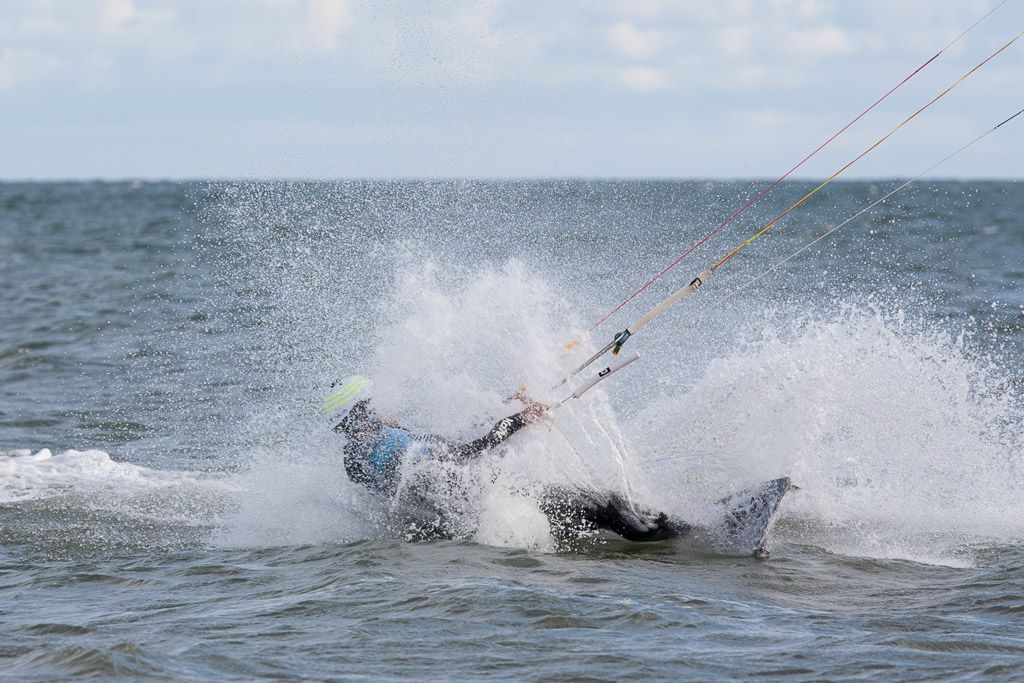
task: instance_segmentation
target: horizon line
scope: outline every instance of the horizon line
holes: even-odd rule
[[[767,176],[588,176],[577,175],[555,176],[353,176],[319,177],[297,176],[255,176],[136,176],[0,177],[0,184],[78,184],[185,183],[361,183],[384,182],[413,183],[436,182],[528,183],[545,182],[649,182],[653,183],[702,182],[763,182],[772,180]],[[921,178],[918,182],[938,181],[945,182],[1024,182],[1024,176],[957,176],[937,175]],[[857,176],[835,179],[833,183],[893,182],[906,180],[914,176]],[[791,177],[782,182],[815,182],[825,179],[825,175]]]

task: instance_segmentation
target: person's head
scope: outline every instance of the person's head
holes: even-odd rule
[[[372,407],[369,399],[356,402],[345,417],[332,428],[335,432],[344,434],[350,438],[358,438],[380,430],[384,426],[381,420]]]
[[[372,384],[369,379],[358,375],[353,375],[332,384],[332,391],[324,400],[321,413],[326,415],[334,431],[350,437],[355,437],[379,430],[384,425],[370,404]]]

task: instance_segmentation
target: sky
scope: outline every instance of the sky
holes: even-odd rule
[[[990,10],[1000,0],[378,0],[0,0],[0,179],[357,178],[745,178],[778,176]],[[1024,37],[846,172],[850,178],[910,177],[1024,106]],[[1024,0],[1010,0],[800,170],[798,177],[827,177],[1024,28]],[[1024,178],[1024,119],[1023,115],[937,172],[942,177]]]

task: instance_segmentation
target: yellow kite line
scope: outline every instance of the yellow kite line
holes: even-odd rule
[[[1009,47],[1024,35],[1022,31],[963,75],[958,79],[880,138],[859,155],[843,166],[774,219],[723,257],[712,266],[701,273],[688,284],[678,289],[652,308],[622,331],[616,334],[611,341],[560,381],[559,385],[564,383],[609,351],[617,356],[627,339],[680,300],[695,291],[719,268],[823,188],[858,161],[871,152],[933,104],[942,98],[986,64]]]
[[[837,177],[855,163],[874,150],[904,126],[933,104],[951,91],[996,56],[1008,48],[1024,34],[1022,31],[1004,45],[970,70],[924,105],[901,122],[894,128],[879,139],[858,156],[839,169],[828,178],[792,205],[781,214],[734,249],[721,259],[711,268],[712,272],[716,270],[735,256],[752,242],[767,231],[782,219],[805,202],[816,193],[829,184]]]
[[[592,332],[622,308],[673,269],[676,265],[741,215],[793,173],[851,127],[937,59],[949,48],[958,42],[1009,0],[1001,0],[984,15],[885,93],[782,175],[770,184],[766,186],[675,259],[604,315],[596,322],[588,328],[588,332]],[[565,347],[572,348],[580,343],[575,340]]]
[[[1014,119],[1024,114],[1024,108],[1015,113],[938,161],[869,204],[841,222],[831,227],[787,256],[735,289],[719,301],[719,305],[726,303],[764,279],[813,246],[860,217],[875,207],[886,202],[893,196],[930,173],[937,168],[974,145]],[[700,316],[689,321],[694,324],[705,316]]]

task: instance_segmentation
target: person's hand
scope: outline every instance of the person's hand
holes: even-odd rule
[[[509,396],[505,399],[505,403],[510,403],[514,401],[518,401],[523,404],[524,408],[521,412],[527,424],[536,420],[545,412],[549,409],[549,406],[534,400],[527,396],[524,392],[520,391]]]
[[[504,400],[505,405],[515,401],[519,401],[525,404],[529,401],[522,391],[520,391],[507,396]]]
[[[530,406],[525,410],[523,412],[525,423],[529,424],[537,420],[548,410],[548,406],[539,403]]]
[[[523,401],[526,407],[522,412],[524,418],[524,422],[528,424],[535,421],[549,409],[547,405],[531,400]]]

